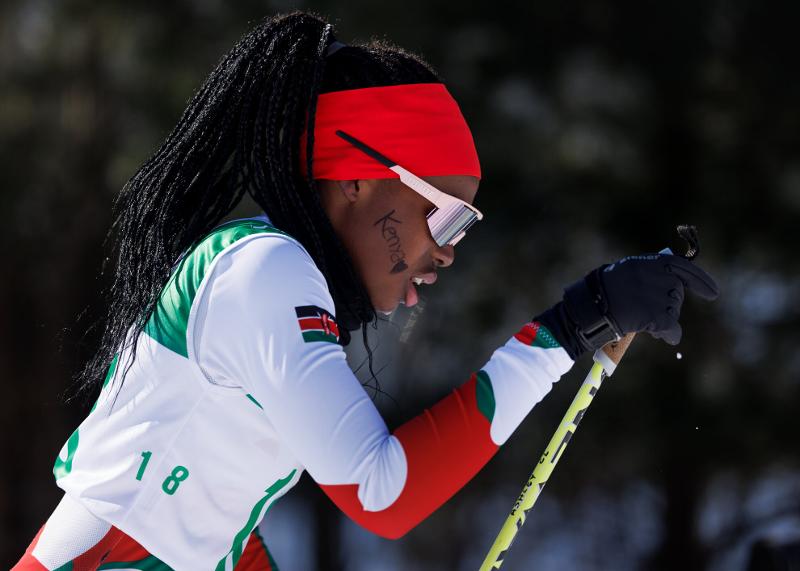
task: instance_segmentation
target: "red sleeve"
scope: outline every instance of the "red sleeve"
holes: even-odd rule
[[[451,497],[483,467],[499,448],[490,438],[490,427],[494,406],[489,379],[484,373],[479,373],[429,409],[402,425],[393,433],[401,443],[406,456],[408,469],[407,480],[398,499],[384,510],[373,512],[365,511],[357,497],[357,484],[320,486],[340,509],[361,526],[381,536],[393,539],[399,538],[423,520]]]

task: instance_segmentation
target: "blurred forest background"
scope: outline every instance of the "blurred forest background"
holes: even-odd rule
[[[504,569],[745,570],[753,545],[796,545],[800,536],[800,459],[797,448],[797,411],[800,404],[800,264],[797,224],[800,210],[800,80],[797,37],[800,3],[750,0],[453,3],[442,0],[273,2],[204,0],[164,2],[6,0],[0,4],[0,201],[3,268],[0,284],[0,451],[0,569],[12,566],[60,498],[50,471],[58,450],[89,409],[84,402],[63,402],[73,371],[93,346],[83,330],[97,312],[103,245],[115,194],[173,127],[188,99],[217,61],[255,21],[280,11],[303,7],[331,17],[343,42],[382,36],[426,57],[439,70],[472,125],[485,175],[476,203],[487,217],[459,247],[457,264],[424,294],[424,310],[399,312],[374,332],[381,387],[395,399],[375,398],[392,425],[417,413],[461,382],[530,317],[560,298],[561,288],[597,265],[625,255],[681,246],[674,226],[688,221],[701,229],[702,265],[718,278],[723,294],[715,305],[688,300],[683,319],[685,338],[678,348],[639,338],[617,374],[605,385],[506,561]],[[282,569],[476,569],[589,366],[584,359],[560,381],[480,475],[430,519],[396,543],[371,536],[341,516],[307,478],[272,511],[262,530]],[[360,347],[352,347],[354,367],[361,361]]]

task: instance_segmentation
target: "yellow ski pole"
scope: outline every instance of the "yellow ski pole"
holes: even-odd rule
[[[632,341],[634,334],[628,334],[618,341],[608,344],[594,353],[594,364],[575,397],[513,507],[482,565],[479,571],[487,571],[500,568],[507,552],[514,540],[518,531],[525,522],[527,513],[533,506],[594,397],[604,379],[612,374]]]
[[[507,552],[525,521],[528,512],[533,506],[594,397],[605,378],[611,376],[631,343],[635,334],[629,333],[616,342],[612,342],[595,352],[593,365],[522,491],[479,570],[486,571],[500,568]],[[677,227],[677,233],[688,243],[688,249],[684,257],[692,261],[699,253],[699,241],[696,227],[691,225],[682,225]],[[659,253],[672,254],[672,249],[666,248]]]

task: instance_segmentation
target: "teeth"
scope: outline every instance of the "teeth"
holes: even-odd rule
[[[416,285],[418,286],[423,284],[424,283],[422,278],[416,277],[414,278],[412,278],[412,282]]]

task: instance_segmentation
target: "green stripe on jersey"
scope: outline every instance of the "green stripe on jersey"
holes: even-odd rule
[[[141,571],[174,571],[172,568],[154,556],[151,555],[143,559],[137,561],[127,562],[111,562],[100,565],[97,569],[99,571],[115,569],[133,569]]]
[[[250,394],[248,392],[245,396],[253,403],[259,408],[263,410],[263,406]]]
[[[161,294],[154,310],[143,330],[157,342],[180,355],[188,357],[186,334],[189,315],[196,293],[211,264],[218,254],[240,239],[256,234],[274,234],[288,235],[263,221],[254,219],[238,220],[225,224],[214,230],[186,254],[179,264]]]
[[[116,353],[110,365],[106,376],[101,387],[101,391],[107,387],[114,375],[116,371],[118,365],[119,359],[119,353]],[[98,404],[100,399],[100,395],[99,395],[92,407],[90,413],[94,411]]]
[[[476,374],[476,397],[478,409],[487,419],[491,424],[495,412],[496,404],[491,383],[490,377],[485,371],[481,370]]]
[[[66,444],[59,453],[55,461],[53,468],[53,474],[57,480],[69,474],[72,469],[73,460],[79,444],[80,437],[78,428],[76,428],[70,436]],[[101,391],[106,388],[115,373],[119,359],[119,354],[116,354],[113,359],[110,365],[102,386]],[[90,415],[95,409],[100,399],[99,395],[90,411]],[[61,452],[65,452],[65,458],[61,459]],[[64,571],[69,571],[66,567]]]
[[[323,331],[315,331],[306,331],[302,332],[302,335],[304,342],[318,342],[316,341],[324,342],[337,343],[338,341],[336,336],[332,334],[328,334]]]
[[[230,568],[234,568],[243,554],[245,543],[252,532],[258,525],[263,516],[262,511],[265,505],[275,495],[287,484],[291,481],[296,472],[295,468],[288,476],[275,482],[265,490],[265,494],[254,506],[247,521],[239,532],[234,537],[231,548],[227,554],[218,562],[215,571],[225,571],[226,567],[226,562],[230,559]]]
[[[57,480],[69,474],[72,469],[73,460],[79,444],[79,430],[75,429],[57,457],[54,464],[53,471],[56,480]],[[65,452],[65,458],[61,459],[61,452]]]
[[[543,325],[539,324],[536,336],[531,346],[535,347],[539,347],[547,349],[557,348],[561,347],[559,343],[548,329]]]
[[[106,376],[102,385],[103,390],[107,386],[115,374],[119,359],[119,355],[120,354],[116,353],[111,362]]]

